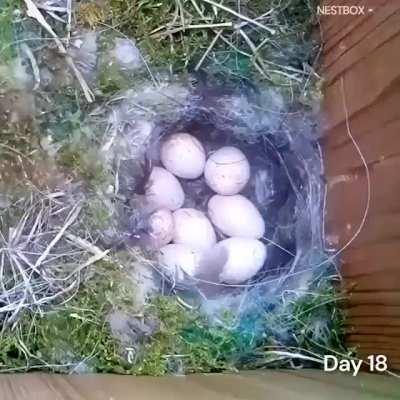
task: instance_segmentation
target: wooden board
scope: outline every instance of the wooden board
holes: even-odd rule
[[[373,12],[357,16],[325,16],[321,24],[325,43],[321,73],[325,79],[325,99],[322,120],[324,135],[323,143],[328,186],[326,224],[326,239],[329,245],[348,246],[341,256],[344,287],[350,294],[346,303],[348,344],[359,347],[359,355],[364,358],[372,352],[387,355],[391,366],[398,369],[400,365],[400,248],[400,12],[400,1],[383,0],[341,1],[340,5],[362,5],[373,8]],[[363,155],[369,171],[371,182],[370,208],[363,228],[358,236],[354,237],[359,228],[363,218],[367,201],[367,176],[364,164],[349,134],[352,135]],[[323,4],[338,4],[326,0]],[[346,110],[349,117],[346,121]]]
[[[319,371],[304,370],[287,372],[281,371],[272,371],[226,375],[195,375],[184,377],[164,377],[160,378],[101,375],[71,376],[35,374],[25,375],[0,375],[0,400],[130,400],[139,399],[154,400],[158,399],[169,400],[234,400],[246,399],[259,400],[271,399],[278,400],[335,400],[339,398],[357,400],[372,400],[381,399],[392,400],[399,399],[400,381],[395,378],[381,375],[360,373],[356,378],[350,374],[326,373]]]

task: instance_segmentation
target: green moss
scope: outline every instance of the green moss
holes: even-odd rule
[[[158,297],[152,302],[149,311],[157,316],[161,323],[161,329],[144,348],[142,352],[142,357],[138,365],[135,369],[135,373],[146,375],[162,375],[170,373],[219,372],[235,369],[235,363],[237,356],[248,349],[248,343],[234,331],[221,326],[211,326],[207,319],[200,312],[183,308],[174,297]]]
[[[84,215],[85,223],[87,226],[94,230],[103,229],[109,228],[113,223],[112,216],[109,209],[105,203],[105,200],[99,197],[92,197],[87,200],[86,204],[87,204]]]
[[[134,364],[129,364],[118,341],[112,337],[106,318],[109,312],[116,309],[127,311],[132,305],[132,288],[117,265],[103,262],[96,266],[96,274],[81,287],[75,298],[66,304],[42,316],[27,313],[14,331],[4,330],[0,337],[0,362],[4,371],[11,367],[29,370],[37,366],[54,371],[70,372],[79,364],[81,370],[95,372],[111,372],[129,374],[159,376],[171,373],[219,372],[262,367],[266,365],[285,365],[285,361],[276,361],[276,356],[269,352],[275,346],[280,349],[280,339],[286,336],[284,346],[292,345],[291,349],[303,353],[327,354],[334,351],[350,355],[343,346],[343,314],[337,310],[340,300],[334,288],[326,283],[313,291],[265,314],[265,331],[257,340],[255,332],[249,335],[238,326],[231,330],[232,315],[222,316],[224,325],[212,324],[197,310],[190,310],[182,307],[175,297],[160,296],[154,298],[144,311],[145,316],[159,319],[160,329],[150,338],[141,344]]]
[[[123,373],[129,371],[131,367],[121,354],[120,344],[112,336],[105,318],[112,309],[124,308],[126,311],[132,303],[132,288],[117,265],[101,262],[95,266],[94,275],[80,287],[79,291],[75,297],[65,305],[61,305],[43,315],[33,314],[27,311],[14,329],[7,328],[0,333],[0,370],[6,370],[14,368],[28,370],[40,368],[54,371],[65,372],[72,371],[78,364],[80,369],[89,372],[110,372]]]
[[[88,111],[88,106],[83,100],[84,98],[80,90],[72,86],[67,86],[58,89],[51,93],[52,102],[43,102],[38,99],[38,108],[42,112],[36,116],[37,120],[40,124],[40,129],[43,134],[50,134],[54,142],[71,141],[75,141],[79,140],[81,136],[89,134],[83,129],[83,123],[84,117]]]
[[[307,356],[311,354],[321,357],[325,354],[332,354],[336,352],[344,357],[353,355],[351,351],[344,346],[345,327],[344,323],[345,319],[342,304],[345,298],[338,290],[331,278],[326,276],[319,276],[315,283],[311,284],[305,293],[299,292],[287,300],[274,305],[265,314],[265,340],[254,349],[254,354],[246,362],[248,368],[257,368],[274,365],[284,367],[288,365],[288,359],[285,358],[277,362],[277,355],[270,351],[277,350],[284,350],[288,352],[300,353]],[[309,364],[307,366],[320,367],[320,364]]]
[[[14,47],[9,45],[15,40],[14,23],[14,13],[17,8],[20,4],[20,0],[0,0],[0,59],[2,63],[10,60],[16,55]]]
[[[124,89],[130,88],[132,86],[133,78],[129,72],[123,70],[115,63],[110,63],[109,60],[105,60],[102,64],[98,77],[98,87],[101,91],[104,96],[112,95]]]
[[[101,155],[98,148],[91,144],[83,142],[84,143],[71,144],[69,143],[64,145],[60,150],[58,159],[61,165],[69,170],[78,177],[82,179],[93,187],[98,188],[105,184],[109,178],[109,172],[105,166],[106,162]]]
[[[81,371],[125,373],[157,376],[179,371],[186,373],[220,371],[231,369],[233,365],[228,360],[239,348],[239,339],[227,330],[216,328],[210,329],[204,319],[197,313],[181,308],[174,298],[162,297],[155,299],[146,311],[146,315],[158,316],[161,324],[160,330],[141,350],[136,364],[132,365],[123,357],[120,344],[111,335],[106,316],[113,309],[127,310],[132,303],[130,289],[114,265],[104,263],[96,267],[96,275],[83,285],[73,300],[41,316],[27,312],[13,331],[6,329],[0,334],[0,358],[1,372],[10,369],[23,370],[42,369],[61,372],[69,372],[77,368]]]
[[[62,144],[57,154],[57,161],[75,177],[82,179],[93,188],[100,188],[106,183],[110,181],[110,171],[104,156],[100,150],[101,135],[94,131],[95,127],[86,124],[83,119],[80,109],[70,114],[69,120],[66,113],[65,118],[56,132],[52,129],[52,136]]]
[[[345,318],[342,305],[344,299],[340,294],[332,283],[322,278],[315,288],[310,288],[310,292],[299,298],[289,306],[290,315],[287,320],[296,336],[297,346],[319,354],[325,353],[330,354],[332,350],[344,352],[345,348],[343,347],[345,330],[344,322]]]

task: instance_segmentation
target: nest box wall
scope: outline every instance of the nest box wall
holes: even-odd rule
[[[386,354],[391,368],[400,369],[400,114],[400,2],[388,0],[351,1],[325,0],[324,5],[356,5],[364,7],[364,12],[356,15],[322,15],[322,30],[324,43],[322,74],[325,79],[325,93],[323,130],[328,186],[326,228],[327,241],[340,248],[351,240],[359,228],[366,210],[368,195],[367,185],[368,181],[365,166],[349,135],[348,126],[366,161],[370,177],[370,203],[364,226],[360,233],[341,254],[342,272],[350,296],[346,305],[347,317],[347,341],[349,345],[359,345],[359,357],[365,358],[370,354]],[[348,115],[347,125],[345,107]]]

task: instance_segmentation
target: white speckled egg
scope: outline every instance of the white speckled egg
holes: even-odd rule
[[[180,183],[175,176],[165,169],[160,167],[153,167],[151,174],[145,188],[145,194],[146,200],[150,208],[154,210],[161,208],[166,208],[173,211],[179,208],[183,205],[185,197],[183,190]]]
[[[165,272],[168,275],[177,281],[181,281],[184,279],[185,273],[192,277],[195,276],[198,270],[202,256],[200,252],[193,249],[189,246],[182,244],[168,244],[160,249],[158,255],[158,262]]]
[[[226,259],[219,277],[220,282],[224,282],[230,284],[239,284],[246,281],[254,276],[262,267],[266,259],[266,248],[264,244],[258,240],[247,238],[234,237],[222,241],[216,244],[213,251],[221,252],[225,255]]]
[[[168,137],[162,145],[160,157],[162,163],[166,169],[178,177],[188,179],[195,179],[201,176],[203,173],[206,160],[205,151],[200,141],[190,134],[184,133],[177,133]]]
[[[182,208],[173,213],[174,226],[173,239],[174,243],[186,244],[197,250],[203,251],[211,248],[216,242],[216,235],[213,226],[205,214],[198,210],[191,208]]]
[[[174,226],[173,221],[173,217],[171,211],[167,209],[160,209],[153,213],[149,218],[149,232],[151,243],[153,248],[159,248],[171,242],[173,237],[173,228]]]
[[[227,195],[233,195],[239,193],[245,186],[249,180],[250,176],[250,165],[245,155],[242,151],[235,147],[227,146],[229,147],[223,147],[211,155],[206,162],[204,173],[206,182],[209,187],[218,194]]]
[[[213,224],[223,233],[228,236],[234,236],[257,239],[262,237],[265,232],[265,223],[260,213],[250,200],[241,195],[225,196],[215,195],[209,200],[208,207],[208,214]]]

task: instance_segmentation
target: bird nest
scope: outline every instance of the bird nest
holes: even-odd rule
[[[116,156],[117,196],[119,200],[119,236],[112,239],[128,246],[142,246],[145,250],[149,232],[148,220],[149,214],[143,202],[147,182],[154,166],[160,166],[160,144],[172,134],[178,132],[187,132],[200,140],[208,154],[223,146],[234,146],[242,150],[250,161],[251,169],[251,179],[241,194],[247,197],[257,207],[266,223],[265,235],[261,239],[267,249],[267,258],[263,267],[251,280],[233,285],[197,277],[178,282],[175,276],[167,276],[161,267],[156,269],[163,277],[170,280],[174,289],[189,286],[203,293],[225,293],[258,286],[279,293],[287,287],[289,281],[303,282],[314,275],[314,266],[326,266],[322,237],[323,175],[322,155],[317,139],[317,125],[312,114],[296,108],[288,110],[279,93],[272,89],[260,92],[242,92],[218,90],[199,86],[183,90],[181,86],[168,85],[162,89],[149,91],[143,100],[138,93],[128,92],[108,110],[113,141],[107,148]],[[207,204],[213,193],[202,177],[189,180],[179,179],[186,195],[183,207],[195,208],[207,214]],[[174,90],[185,95],[180,97],[174,94]],[[226,236],[217,233],[220,240]],[[175,113],[168,112],[172,107]]]

